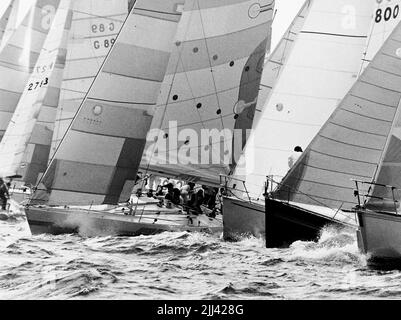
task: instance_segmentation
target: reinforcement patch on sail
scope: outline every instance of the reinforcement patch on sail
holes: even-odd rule
[[[48,194],[49,204],[84,204],[115,203],[120,199],[126,201],[131,194],[120,195],[123,190],[130,190],[125,184],[134,184],[139,163],[145,143],[146,134],[149,130],[153,111],[167,67],[175,33],[181,14],[177,8],[177,1],[140,0],[136,2],[133,9],[124,24],[110,52],[58,148],[41,182],[45,187]],[[33,203],[42,198],[39,192],[34,195]]]
[[[272,89],[268,94],[268,98],[259,115],[260,119],[256,122],[240,162],[235,171],[234,177],[245,180],[247,190],[252,198],[262,198],[267,175],[279,183],[297,159],[298,153],[293,150],[297,147],[305,149],[357,79],[360,70],[361,58],[366,48],[374,0],[344,0],[340,1],[323,0],[312,1],[309,7],[305,7],[294,21],[295,35],[289,30],[294,41],[291,50],[284,51],[278,76],[273,79]],[[288,45],[284,38],[281,45]],[[277,75],[276,71],[270,75]],[[239,186],[238,182],[232,181]]]
[[[393,32],[368,66],[305,151],[295,166],[283,180],[275,195],[280,199],[287,199],[289,194],[292,201],[335,208],[343,208],[348,209],[358,203],[353,193],[355,184],[351,179],[371,181],[375,175],[389,135],[401,98],[401,27],[399,23]]]
[[[19,27],[12,35],[3,49],[0,53],[0,142],[2,138],[28,81],[30,75],[36,63],[51,25],[60,0],[38,0],[26,16]]]
[[[234,149],[242,150],[246,140],[246,133],[252,126],[266,51],[270,46],[271,28],[274,4],[274,0],[254,1],[244,1],[187,0],[182,8],[182,18],[179,24],[174,47],[162,88],[152,126],[141,167],[147,170],[167,175],[214,185],[219,185],[219,173],[227,174],[237,159]]]
[[[58,100],[58,91],[60,86],[65,57],[65,45],[70,25],[71,16],[69,10],[70,0],[62,0],[58,8],[49,33],[45,41],[36,64],[14,113],[10,123],[0,144],[0,176],[22,175],[22,182],[35,185],[40,171],[43,173],[46,168]]]
[[[112,46],[128,14],[126,0],[85,0],[85,1],[73,1],[73,15],[71,29],[69,36],[67,47],[68,48],[59,104],[56,117],[54,134],[52,139],[51,156],[52,157],[91,85],[105,58]]]

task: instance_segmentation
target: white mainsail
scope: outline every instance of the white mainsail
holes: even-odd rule
[[[60,85],[65,57],[65,46],[71,17],[69,13],[70,0],[61,0],[49,32],[36,64],[3,138],[0,144],[0,176],[8,176],[21,175],[24,182],[35,184],[40,170],[44,171],[48,162],[40,160],[48,157],[58,98],[57,92]]]
[[[73,2],[73,18],[67,47],[68,47],[67,57],[60,96],[60,101],[57,112],[54,135],[52,141],[51,156],[53,155],[58,145],[65,133],[95,77],[121,28],[124,21],[128,13],[126,0],[86,0]]]
[[[19,101],[38,58],[46,37],[48,33],[56,11],[59,4],[59,0],[38,0],[28,13],[16,31],[12,35],[3,49],[0,53],[0,142]]]
[[[210,185],[219,185],[219,173],[227,174],[235,157],[235,150],[241,150],[245,143],[247,130],[252,126],[265,54],[270,49],[271,31],[274,4],[274,0],[265,0],[257,2],[245,0],[227,1],[201,0],[187,0],[182,8],[183,15],[178,28],[174,48],[158,102],[158,106],[152,124],[152,131],[149,137],[141,167],[148,171],[168,176],[174,176],[184,180],[191,180]]]
[[[299,160],[283,180],[281,184],[274,194],[276,198],[310,205],[334,208],[350,209],[358,203],[354,195],[355,184],[351,179],[371,181],[377,172],[379,164],[386,149],[389,134],[396,120],[396,115],[400,105],[401,93],[401,66],[400,62],[401,50],[401,25],[398,26],[380,49],[359,78],[304,152]],[[398,156],[398,149],[392,147],[389,149],[396,153],[391,155]]]
[[[6,31],[9,24],[10,17],[12,17],[13,9],[13,7],[18,0],[7,0],[2,6],[0,9],[0,52],[2,47],[2,42]]]
[[[2,33],[0,44],[0,52],[5,47],[9,40],[16,31],[34,5],[36,0],[29,0],[25,1],[19,0],[11,0],[7,12],[7,17],[4,16],[5,20],[2,23],[0,32]]]
[[[262,108],[260,119],[255,125],[244,151],[243,156],[233,175],[236,178],[245,180],[247,190],[252,198],[260,198],[264,190],[266,176],[272,176],[278,183],[289,170],[289,158],[293,155],[295,147],[299,146],[304,150],[310,142],[355,81],[360,71],[361,59],[365,50],[371,23],[372,10],[374,6],[374,0],[343,0],[339,1],[325,0],[315,1],[310,3],[302,28],[297,34],[291,51],[287,50],[279,73],[275,80],[266,103]],[[231,186],[240,184],[233,179]],[[263,77],[272,77],[270,73]],[[304,19],[302,14],[298,19]]]
[[[157,98],[167,67],[177,26],[181,13],[175,0],[138,0],[135,4],[95,79],[49,165],[33,198],[33,202],[42,200],[42,183],[46,190],[49,204],[86,204],[117,203],[121,196],[124,201],[129,198],[145,143],[146,134],[150,127],[152,110],[156,104]]]

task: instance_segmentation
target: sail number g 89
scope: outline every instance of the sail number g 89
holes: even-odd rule
[[[106,39],[99,41],[100,40],[95,40],[93,43],[93,45],[95,49],[106,48],[106,49],[111,47],[114,44],[115,40],[116,39],[112,38],[110,39]]]

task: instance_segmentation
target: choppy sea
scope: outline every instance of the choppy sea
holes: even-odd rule
[[[0,221],[0,299],[397,299],[401,298],[401,269],[381,269],[369,267],[366,257],[358,252],[355,233],[348,231],[340,231],[328,228],[322,231],[319,242],[294,242],[289,249],[266,249],[262,240],[255,238],[244,238],[238,242],[225,242],[222,237],[198,233],[168,232],[152,236],[126,237],[88,237],[77,235],[47,235],[31,236],[25,216],[17,215],[6,221]]]

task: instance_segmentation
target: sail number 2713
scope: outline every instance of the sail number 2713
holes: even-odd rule
[[[38,82],[40,81],[33,82],[28,84],[28,91],[36,90],[37,89],[42,87],[43,86],[47,85],[49,82],[49,80],[47,76],[46,79],[45,77],[42,81]]]
[[[391,19],[395,19],[398,17],[400,9],[398,4],[394,8],[390,7],[388,7],[384,9],[377,9],[376,11],[375,18],[375,22],[378,23],[379,23],[384,20],[384,21],[388,21]]]

